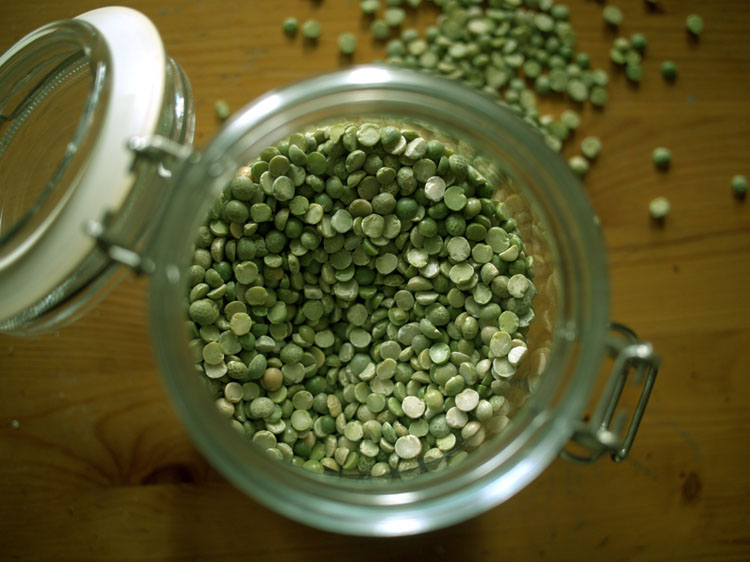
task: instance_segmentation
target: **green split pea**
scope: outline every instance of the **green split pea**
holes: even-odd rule
[[[343,123],[298,133],[264,150],[230,181],[197,234],[187,290],[190,347],[202,379],[231,425],[269,455],[312,471],[372,478],[436,470],[458,461],[506,425],[513,406],[507,395],[527,349],[526,335],[534,316],[534,265],[506,204],[493,198],[501,180],[483,176],[475,162],[427,133],[391,124]]]
[[[576,53],[577,35],[570,21],[570,9],[565,5],[546,0],[499,0],[495,2],[438,2],[442,12],[434,26],[428,27],[421,36],[415,29],[404,29],[398,38],[391,39],[386,45],[386,63],[410,69],[419,69],[455,80],[482,91],[541,131],[550,147],[559,152],[565,140],[548,127],[549,123],[538,107],[538,96],[565,94],[578,105],[590,101],[593,106],[602,107],[607,103],[607,72],[602,69],[591,69],[591,56],[584,52]],[[392,28],[388,24],[400,24],[402,17],[401,1],[388,2],[382,19],[374,19],[370,25],[376,39],[389,39]],[[634,61],[634,57],[613,49],[619,64],[632,63],[627,70],[630,80],[638,81],[643,70]],[[606,6],[603,11],[604,19],[615,28],[622,23],[622,11],[613,6]],[[378,10],[379,3],[362,0],[360,6],[365,14],[372,15]],[[634,53],[645,49],[645,36],[636,33],[632,39]]]

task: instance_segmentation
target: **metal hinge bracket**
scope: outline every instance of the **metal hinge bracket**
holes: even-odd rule
[[[91,219],[84,224],[84,231],[95,239],[100,249],[106,253],[111,260],[130,267],[137,274],[149,274],[153,273],[155,269],[155,265],[153,261],[144,257],[134,250],[122,246],[115,242],[111,237],[107,235],[106,229],[102,222]]]
[[[640,341],[632,330],[620,324],[612,324],[607,350],[614,360],[610,374],[593,416],[587,421],[580,421],[571,439],[586,453],[572,452],[566,449],[561,452],[561,457],[567,460],[583,463],[592,463],[605,453],[609,453],[614,462],[620,462],[626,458],[632,446],[652,390],[660,362],[650,343]],[[628,379],[632,379],[633,383],[642,386],[639,400],[631,416],[616,415],[617,407]],[[624,425],[629,416],[631,421],[625,431]]]

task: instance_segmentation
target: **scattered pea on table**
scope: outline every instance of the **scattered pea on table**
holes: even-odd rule
[[[631,47],[640,53],[643,53],[646,49],[647,45],[647,41],[646,37],[643,33],[637,32],[632,34],[630,38],[630,43]]]
[[[214,109],[216,117],[220,120],[225,120],[229,117],[230,113],[230,109],[228,103],[224,100],[217,100],[214,105]]]
[[[661,73],[664,79],[668,81],[674,81],[676,78],[678,73],[676,64],[672,61],[668,60],[661,63]]]
[[[375,19],[371,24],[371,31],[376,39],[381,40],[387,39],[390,35],[391,30],[387,22],[382,19]]]
[[[687,16],[685,24],[686,24],[686,28],[690,34],[697,37],[702,33],[704,27],[704,23],[702,17],[697,14],[691,14]]]
[[[602,14],[604,19],[607,24],[613,27],[619,27],[622,23],[624,18],[621,10],[617,7],[613,5],[607,5],[603,10]]]
[[[643,70],[642,66],[638,63],[632,63],[626,65],[625,73],[627,78],[632,82],[636,83],[640,82],[643,76]]]
[[[670,167],[672,158],[671,152],[668,148],[664,147],[658,147],[653,150],[652,155],[652,159],[654,166],[659,169],[664,170]]]
[[[590,167],[588,161],[580,155],[575,155],[569,159],[569,165],[572,171],[576,174],[581,177],[585,176],[588,172]]]
[[[731,185],[733,193],[738,197],[741,198],[745,197],[748,191],[748,180],[746,176],[742,175],[735,175],[731,181]]]
[[[405,19],[405,13],[404,9],[397,6],[393,6],[386,9],[384,13],[384,20],[389,27],[400,27]]]
[[[655,198],[650,202],[649,206],[649,210],[651,217],[655,220],[663,220],[669,213],[671,209],[671,205],[669,201],[666,197],[660,196]]]
[[[367,15],[371,15],[377,12],[380,6],[380,0],[361,0],[359,5],[361,10],[363,14]]]
[[[581,142],[581,151],[584,156],[590,160],[596,159],[600,153],[602,145],[601,141],[598,137],[592,136],[586,136]]]
[[[601,86],[596,86],[591,89],[591,93],[589,99],[592,104],[597,107],[603,107],[607,104],[608,96],[607,91]]]
[[[314,19],[308,19],[303,23],[302,28],[302,34],[306,39],[311,40],[315,40],[319,38],[321,27],[320,23]]]
[[[357,40],[355,35],[348,32],[346,32],[339,35],[338,42],[338,46],[341,53],[345,55],[350,55],[354,53],[356,49],[357,45]]]
[[[297,33],[299,25],[298,24],[298,20],[294,17],[287,17],[282,24],[282,29],[285,34],[289,36],[293,36]]]

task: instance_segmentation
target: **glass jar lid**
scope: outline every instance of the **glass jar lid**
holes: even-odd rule
[[[118,213],[126,203],[138,178],[127,142],[132,137],[150,136],[157,132],[164,102],[169,65],[159,33],[147,17],[129,8],[113,7],[92,10],[73,19],[51,23],[28,34],[0,58],[0,293],[14,297],[0,299],[0,331],[28,331],[42,317],[100,281],[110,262],[97,249],[97,240],[86,233],[83,225],[90,220],[103,221],[106,216]],[[76,313],[68,309],[55,322],[70,320]]]

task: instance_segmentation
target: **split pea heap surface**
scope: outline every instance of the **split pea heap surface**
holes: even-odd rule
[[[508,396],[527,351],[526,335],[534,316],[533,260],[527,253],[515,221],[504,203],[494,198],[497,186],[478,171],[472,158],[430,134],[387,124],[345,123],[298,133],[262,151],[257,160],[240,169],[214,204],[197,237],[188,286],[190,345],[199,372],[221,412],[237,430],[271,456],[315,472],[329,472],[358,477],[402,476],[441,469],[460,460],[507,425],[514,406]]]

